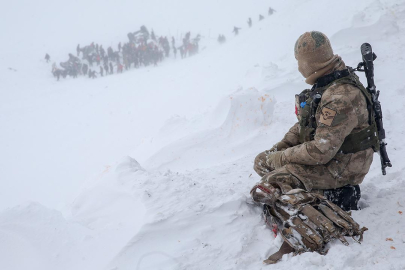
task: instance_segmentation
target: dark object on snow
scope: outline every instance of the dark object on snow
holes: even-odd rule
[[[218,40],[219,43],[222,44],[226,42],[226,37],[223,35],[219,35],[217,40]]]
[[[109,68],[110,74],[113,74],[113,66],[111,62],[109,64]]]
[[[240,30],[242,29],[235,26],[232,32],[236,35],[238,35],[239,31]]]
[[[359,210],[358,207],[358,203],[361,197],[360,185],[351,186],[353,185],[348,185],[343,187],[335,189],[324,190],[324,195],[327,199],[341,208],[345,211],[355,210]]]
[[[88,65],[87,64],[83,64],[82,69],[82,73],[83,75],[87,75],[88,69]]]
[[[392,167],[391,163],[386,150],[385,133],[382,120],[383,119],[381,105],[378,99],[379,97],[380,91],[376,89],[374,82],[374,70],[373,61],[377,58],[376,54],[372,50],[372,46],[368,43],[363,43],[361,46],[361,50],[362,58],[363,62],[360,62],[355,70],[356,71],[365,72],[366,77],[368,86],[366,88],[371,95],[373,103],[372,106],[373,108],[375,121],[377,126],[379,143],[379,151],[381,163],[382,174],[386,176],[386,167]]]

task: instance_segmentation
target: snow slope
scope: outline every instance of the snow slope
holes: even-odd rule
[[[146,68],[91,81],[85,78],[55,82],[49,73],[49,65],[38,62],[48,44],[52,44],[51,57],[64,57],[78,42],[89,43],[89,24],[78,30],[86,18],[66,28],[66,35],[49,37],[49,31],[28,31],[27,40],[44,40],[42,44],[30,43],[30,55],[25,52],[17,32],[24,23],[5,28],[10,37],[3,45],[2,57],[0,122],[4,130],[0,135],[1,158],[0,177],[2,186],[0,206],[9,208],[0,213],[0,269],[290,269],[297,266],[306,269],[405,269],[404,192],[404,159],[401,152],[405,145],[400,135],[404,133],[402,111],[405,105],[405,85],[400,79],[405,70],[403,53],[405,45],[405,3],[399,0],[342,2],[325,4],[318,0],[271,2],[277,12],[258,24],[256,14],[266,12],[269,3],[245,1],[205,1],[198,4],[178,0],[171,4],[142,3],[142,8],[152,10],[159,19],[123,17],[119,32],[125,35],[132,24],[157,24],[156,31],[166,32],[166,28],[179,29],[184,18],[190,27],[179,31],[217,31],[213,37],[239,24],[244,27],[238,37],[228,37],[228,42],[221,46],[206,37],[203,42],[205,48],[200,54],[182,61],[171,59],[156,68]],[[297,69],[292,50],[295,41],[301,33],[314,29],[325,32],[330,38],[335,51],[350,65],[355,66],[360,60],[359,47],[364,42],[371,43],[378,57],[375,63],[376,85],[380,89],[390,158],[394,166],[384,178],[381,174],[378,155],[362,185],[362,210],[353,213],[355,219],[368,228],[362,246],[350,241],[350,248],[334,242],[327,256],[308,253],[296,257],[286,256],[275,266],[264,266],[261,262],[282,243],[264,225],[260,209],[248,203],[249,190],[259,179],[252,169],[254,155],[276,143],[294,122],[293,95],[306,87]],[[91,36],[104,42],[124,40],[124,36],[116,36],[118,23],[113,20],[102,31],[96,27]],[[107,3],[98,4],[99,16],[112,18],[133,4],[128,1],[117,7],[116,14]],[[10,3],[9,18],[18,13],[25,18],[31,13],[26,10],[16,12],[17,4]],[[49,13],[43,18],[67,20],[69,13]],[[38,10],[59,10],[44,0],[34,7]],[[244,17],[254,18],[254,27],[246,30]],[[82,4],[84,14],[95,3],[90,1]],[[232,15],[226,17],[229,5],[233,7]],[[75,12],[76,7],[68,6],[66,11]],[[28,29],[45,23],[36,21]],[[27,199],[40,203],[21,203]]]

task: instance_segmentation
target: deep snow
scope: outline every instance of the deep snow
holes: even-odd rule
[[[267,2],[261,1],[205,1],[197,3],[181,0],[162,3],[158,1],[138,2],[128,1],[113,5],[106,1],[73,2],[61,8],[60,3],[44,0],[9,3],[4,19],[15,23],[0,27],[7,37],[1,45],[0,134],[1,161],[0,222],[0,269],[289,269],[297,267],[308,269],[405,269],[404,177],[403,109],[405,105],[405,85],[401,80],[404,74],[405,22],[405,2],[397,0],[324,3],[320,0]],[[394,166],[383,178],[377,154],[370,172],[362,184],[362,210],[353,213],[356,220],[368,228],[362,246],[350,241],[349,248],[335,242],[326,256],[308,253],[296,257],[286,256],[275,266],[263,266],[262,261],[282,243],[265,227],[258,208],[248,203],[248,191],[259,179],[252,169],[254,155],[276,143],[294,122],[294,94],[307,87],[297,69],[292,49],[297,36],[309,30],[321,30],[330,37],[335,53],[342,56],[347,65],[355,66],[361,60],[359,49],[363,42],[370,42],[378,57],[375,63],[376,86],[380,89],[390,158]],[[55,81],[50,74],[50,65],[41,60],[47,51],[59,63],[78,43],[82,45],[94,41],[113,45],[126,39],[125,34],[145,23],[159,34],[178,35],[188,30],[203,33],[202,51],[194,57],[182,60],[169,59],[156,68],[145,68],[95,80],[84,78]],[[259,23],[257,19],[259,13],[265,14],[270,4],[277,12]],[[219,33],[226,33],[228,43],[217,45],[215,39]],[[238,37],[231,37],[233,25],[244,27]],[[246,22],[249,16],[255,21],[249,30]]]

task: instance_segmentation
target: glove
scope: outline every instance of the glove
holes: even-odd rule
[[[282,151],[287,149],[291,147],[290,146],[284,142],[282,141],[279,142],[272,147],[269,151],[269,152],[273,152]]]
[[[267,155],[266,162],[268,166],[274,170],[275,169],[277,169],[283,166],[287,163],[285,159],[284,152],[282,151],[278,151],[276,152],[271,152]]]

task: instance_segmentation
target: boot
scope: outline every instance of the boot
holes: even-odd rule
[[[283,255],[288,254],[294,252],[294,249],[288,244],[284,241],[279,250],[270,256],[269,257],[267,260],[264,260],[265,265],[266,264],[274,264],[278,262],[282,257]]]

